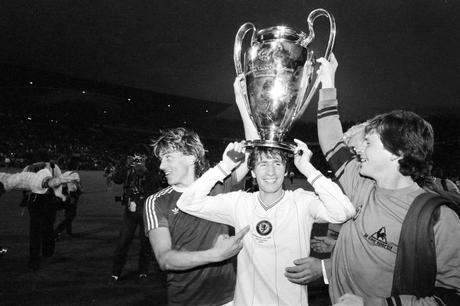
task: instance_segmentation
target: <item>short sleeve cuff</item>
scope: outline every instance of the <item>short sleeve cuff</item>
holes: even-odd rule
[[[308,181],[309,183],[313,186],[316,181],[320,178],[323,177],[322,173],[319,171],[318,170],[314,171],[310,176],[309,174]]]

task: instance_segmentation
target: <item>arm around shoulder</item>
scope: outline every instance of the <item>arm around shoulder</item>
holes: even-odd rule
[[[218,236],[213,247],[207,250],[197,251],[193,251],[173,250],[172,247],[169,229],[165,227],[160,227],[150,231],[148,234],[150,242],[152,246],[159,265],[162,270],[187,270],[195,267],[226,260],[238,254],[243,246],[242,241],[243,238],[249,230],[249,226],[247,226],[235,234],[235,236],[221,235]]]
[[[170,232],[168,228],[164,227],[159,227],[148,232],[148,236],[156,258],[159,265],[162,270],[187,270],[199,266],[218,261],[211,249],[203,251],[187,251],[173,250],[172,247]]]

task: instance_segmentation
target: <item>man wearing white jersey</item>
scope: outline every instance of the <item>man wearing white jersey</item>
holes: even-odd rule
[[[236,305],[308,305],[307,287],[290,282],[285,274],[286,268],[292,265],[294,260],[300,257],[308,256],[310,249],[309,240],[313,222],[326,222],[341,223],[353,216],[355,211],[351,203],[336,184],[322,175],[310,162],[311,152],[305,143],[295,139],[297,146],[294,153],[294,164],[314,188],[316,193],[298,189],[294,191],[284,190],[282,186],[286,173],[286,166],[288,159],[288,152],[275,148],[255,147],[248,159],[248,166],[259,187],[259,192],[250,193],[239,191],[213,196],[207,196],[212,187],[219,181],[223,181],[240,162],[232,160],[227,153],[231,151],[244,152],[241,142],[230,144],[223,155],[223,160],[215,167],[207,171],[183,193],[177,204],[180,209],[189,214],[212,221],[234,226],[237,232],[250,225],[250,233],[243,238],[243,247],[238,256],[237,278],[234,301]]]

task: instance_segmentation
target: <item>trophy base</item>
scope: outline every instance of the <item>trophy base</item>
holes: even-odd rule
[[[246,148],[257,147],[267,147],[276,148],[291,152],[292,153],[296,147],[296,143],[286,142],[281,142],[269,140],[246,140],[245,142],[244,140],[244,145]]]

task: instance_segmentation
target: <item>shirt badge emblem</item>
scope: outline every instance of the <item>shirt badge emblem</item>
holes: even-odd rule
[[[265,236],[271,233],[273,227],[271,223],[268,221],[265,220],[258,222],[256,226],[256,230],[259,235]]]
[[[381,228],[371,235],[370,235],[366,233],[364,234],[364,238],[371,244],[385,249],[396,254],[398,246],[394,243],[390,242],[387,241],[387,236],[386,229],[383,225]]]

